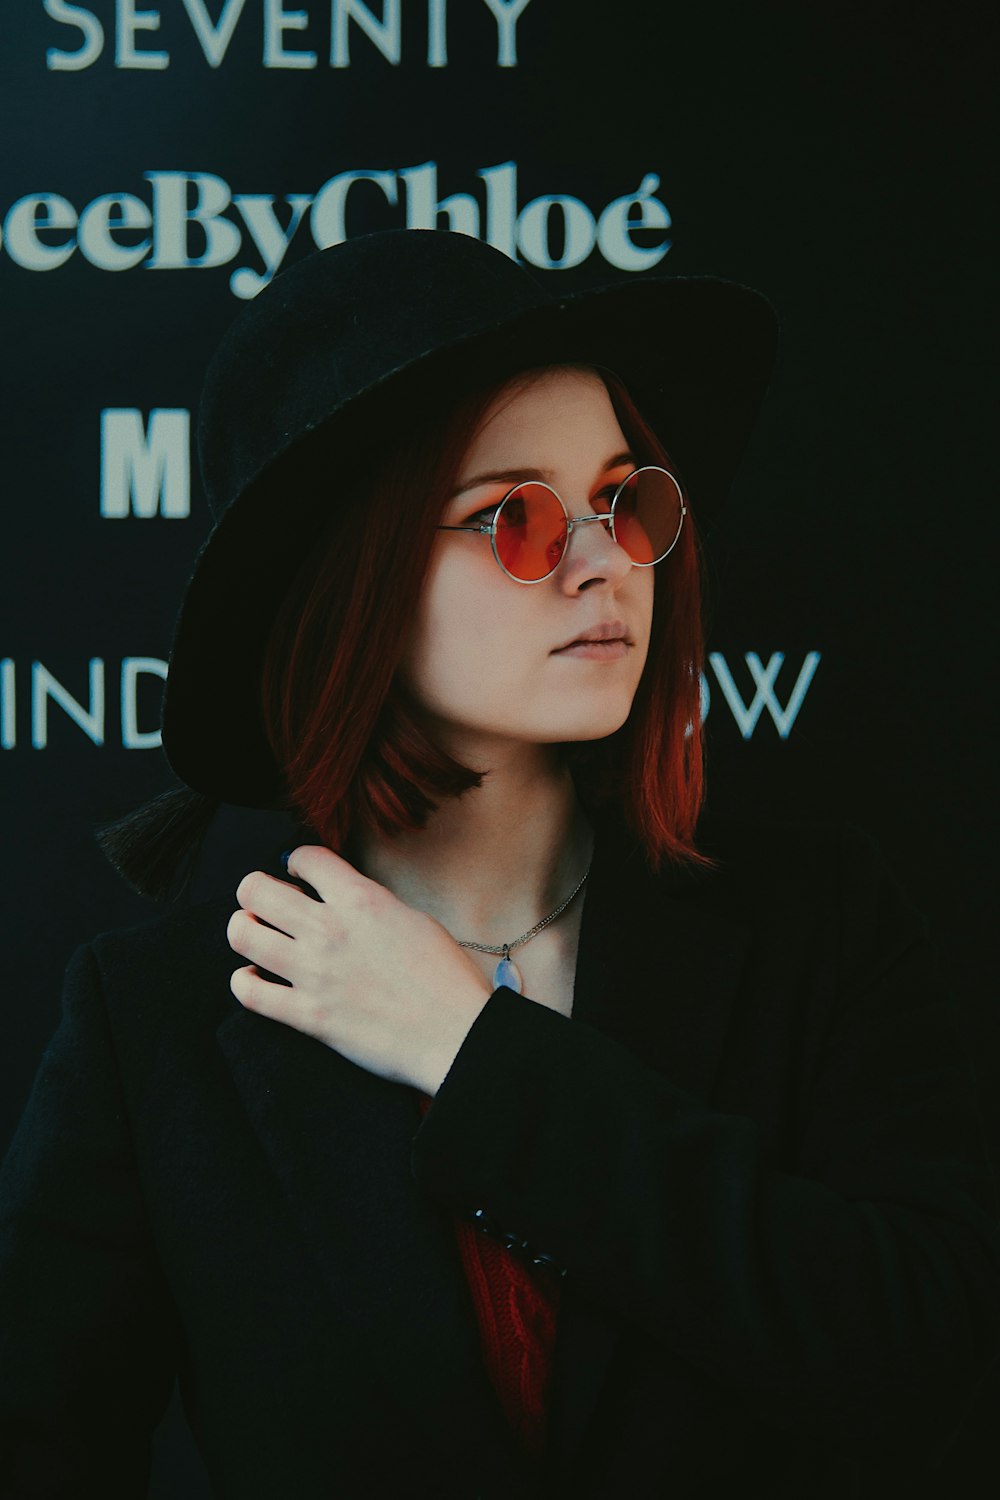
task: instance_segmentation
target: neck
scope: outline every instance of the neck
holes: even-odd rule
[[[354,841],[358,867],[408,904],[435,917],[457,939],[499,944],[512,941],[559,905],[573,889],[589,864],[593,834],[578,802],[570,774],[553,748],[524,746],[487,772],[481,786],[443,803],[423,831],[386,837],[361,833]]]

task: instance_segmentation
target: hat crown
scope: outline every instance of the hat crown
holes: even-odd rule
[[[450,348],[556,301],[530,275],[501,251],[469,236],[442,230],[387,230],[355,238],[306,257],[277,276],[232,323],[208,369],[200,406],[199,453],[207,496],[216,519],[262,470],[291,444],[359,396],[439,349]]]

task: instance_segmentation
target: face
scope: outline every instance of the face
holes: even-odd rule
[[[635,566],[602,524],[573,528],[564,557],[552,577],[530,586],[510,580],[498,567],[487,534],[439,531],[401,670],[402,680],[422,709],[441,747],[486,767],[502,741],[542,744],[600,739],[616,731],[627,719],[647,654],[653,609],[654,568]],[[636,466],[601,379],[587,372],[562,367],[504,388],[494,400],[464,456],[453,494],[440,518],[444,525],[485,524],[510,487],[522,479],[542,479],[560,494],[571,518],[606,510],[613,490]],[[586,644],[580,638],[599,627],[612,627],[613,640]]]

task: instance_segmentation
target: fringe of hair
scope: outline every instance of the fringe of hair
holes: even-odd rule
[[[178,899],[189,887],[205,835],[220,805],[220,801],[197,792],[181,784],[156,796],[122,817],[97,826],[93,833],[102,852],[126,883],[139,894],[163,902]]]

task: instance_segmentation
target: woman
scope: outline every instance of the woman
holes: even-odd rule
[[[773,319],[757,294],[718,282],[652,279],[555,303],[506,258],[465,236],[407,230],[353,241],[288,270],[238,320],[210,371],[203,411],[201,464],[220,521],[198,561],[179,618],[164,713],[164,747],[185,788],[128,821],[109,844],[130,879],[162,889],[221,802],[294,808],[303,826],[284,868],[265,856],[235,892],[84,946],[68,969],[64,1014],[4,1169],[2,1494],[14,1496],[142,1495],[150,1435],[178,1375],[189,1421],[219,1496],[908,1495],[922,1473],[943,1493],[959,1418],[996,1345],[999,1258],[967,1069],[916,918],[863,836],[848,828],[777,829],[700,823],[699,606],[695,524],[714,513],[731,476],[770,365]]]

